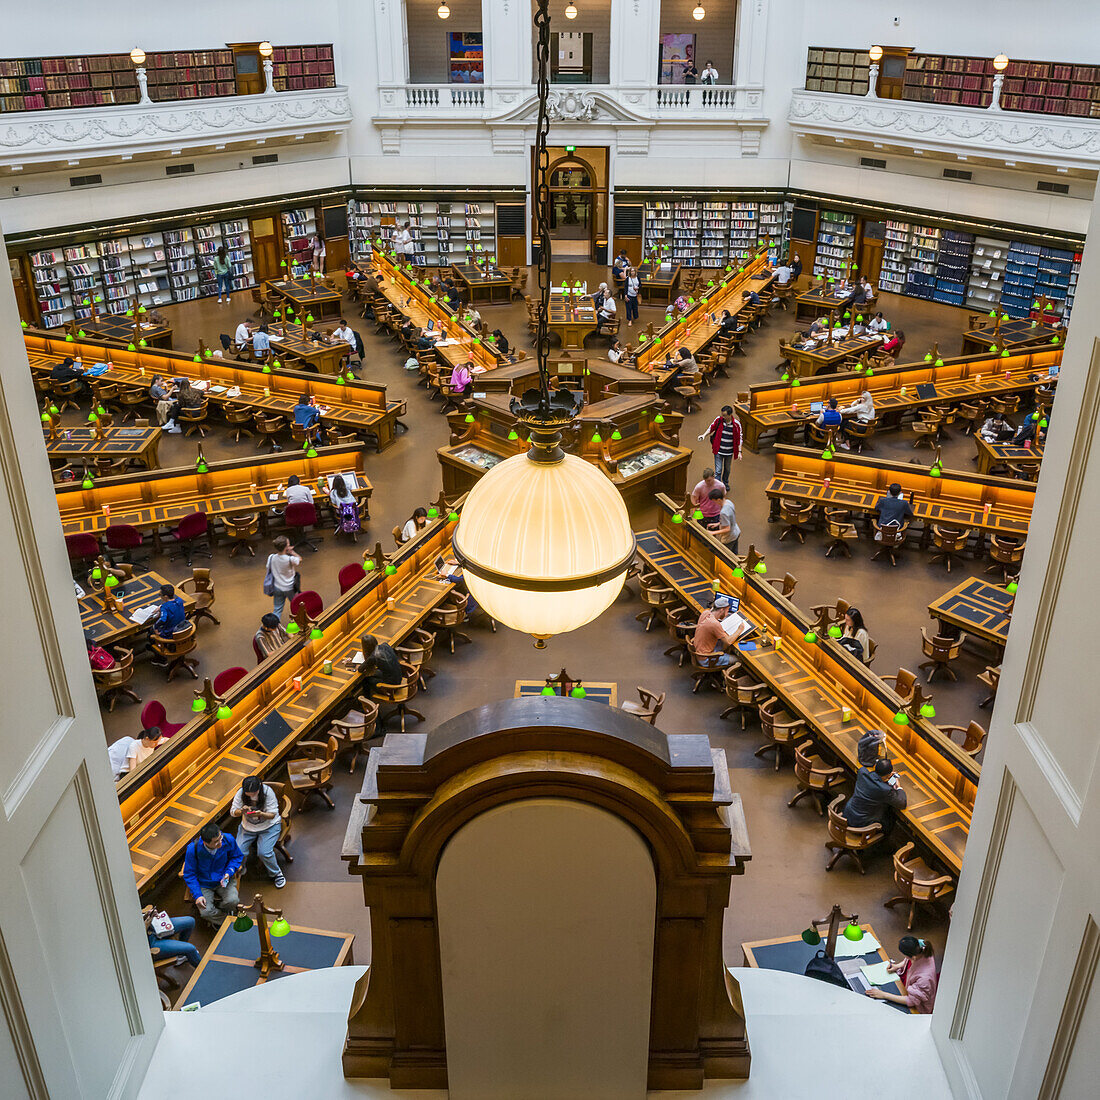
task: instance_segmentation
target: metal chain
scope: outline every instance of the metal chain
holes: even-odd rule
[[[548,415],[550,380],[548,362],[550,347],[548,320],[551,292],[551,245],[549,219],[550,212],[548,135],[550,118],[548,114],[550,31],[549,0],[538,0],[533,22],[537,30],[536,52],[538,111],[535,140],[534,214],[536,238],[539,250],[537,273],[539,296],[536,337],[536,358],[540,384],[540,411]]]

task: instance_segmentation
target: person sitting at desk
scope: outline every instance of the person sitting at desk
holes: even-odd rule
[[[258,329],[252,336],[253,354],[258,359],[263,359],[270,351],[271,346],[268,325],[265,323],[261,323]]]
[[[597,311],[597,333],[599,333],[603,325],[611,323],[615,321],[617,313],[617,305],[614,297],[608,294]]]
[[[1001,442],[1013,438],[1014,428],[1007,422],[1002,413],[994,412],[984,422],[979,430],[979,437],[989,443]]]
[[[604,302],[609,296],[609,289],[607,283],[600,283],[598,288],[594,293],[589,296],[592,300],[594,309],[598,311],[601,309]]]
[[[885,320],[881,311],[876,313],[869,323],[867,327],[869,331],[876,334],[886,332],[889,328],[889,323]]]
[[[792,283],[797,281],[801,274],[803,269],[802,259],[798,253],[795,253],[791,259],[790,263],[792,279]]]
[[[456,310],[460,304],[460,294],[453,280],[449,278],[444,281],[444,294],[446,302],[453,312]]]
[[[203,918],[217,929],[227,916],[235,917],[239,902],[237,886],[233,880],[243,862],[243,856],[232,836],[222,832],[218,825],[212,822],[203,827],[198,838],[189,843],[185,850],[183,878]]]
[[[625,284],[626,272],[629,266],[629,261],[625,249],[621,248],[612,265],[612,271],[613,281],[620,293],[624,290]]]
[[[248,320],[244,320],[238,324],[234,336],[234,350],[238,353],[251,343],[253,336],[251,326]]]
[[[137,768],[153,753],[155,749],[167,740],[159,727],[154,726],[142,731],[140,738],[133,740],[127,752],[125,771],[130,772]]]
[[[350,327],[345,318],[341,317],[337,326],[333,331],[332,336],[348,344],[352,352],[355,352],[357,345],[354,331]]]
[[[812,322],[807,331],[807,334],[812,337],[817,337],[823,335],[827,335],[828,331],[828,318],[818,318]]]
[[[78,382],[81,393],[90,393],[90,388],[86,380],[83,368],[77,364],[73,357],[67,356],[63,361],[52,368],[49,375],[50,381],[60,383]]]
[[[364,661],[362,667],[363,679],[363,693],[369,697],[373,696],[379,684],[399,684],[406,677],[394,648],[385,643],[380,643],[375,636],[368,634],[361,638]],[[377,732],[382,733],[380,708]]]
[[[883,825],[885,831],[889,832],[889,815],[891,810],[906,809],[907,797],[894,771],[893,764],[889,759],[884,758],[876,761],[873,768],[861,767],[857,773],[853,793],[841,811],[848,824],[859,829],[878,822]]]
[[[693,637],[693,642],[697,656],[707,656],[720,653],[715,663],[717,668],[725,668],[733,664],[733,658],[730,654],[721,652],[731,644],[731,640],[721,624],[728,613],[729,601],[725,596],[716,596],[711,609],[706,609],[700,614]]]
[[[702,478],[693,488],[691,494],[691,500],[693,508],[702,512],[704,525],[711,528],[716,526],[721,507],[720,501],[712,500],[710,494],[716,488],[720,487],[724,490],[727,486],[715,476],[715,471],[711,468],[706,468],[703,472]]]
[[[117,782],[125,775],[128,769],[127,761],[131,747],[138,741],[134,737],[124,736],[109,745],[107,750],[109,765],[113,780]]]
[[[480,312],[474,305],[468,307],[465,320],[468,326],[472,328],[475,332],[480,332],[482,323],[482,318]]]
[[[784,262],[780,262],[774,269],[775,281],[777,286],[785,288],[790,284],[792,276],[792,270],[788,263]]]
[[[329,495],[330,504],[336,519],[336,534],[350,534],[354,542],[361,529],[361,522],[359,506],[354,495],[348,487],[342,475],[336,474],[333,479]]]
[[[759,306],[761,302],[760,294],[752,289],[747,289],[742,292],[742,301],[743,305]]]
[[[1034,444],[1041,441],[1039,437],[1045,434],[1045,429],[1040,428],[1039,422],[1040,418],[1038,412],[1027,416],[1016,431],[1012,439],[1013,445],[1023,446],[1029,443]]]
[[[453,395],[467,396],[472,392],[473,376],[471,369],[466,362],[460,362],[453,368],[450,380],[450,388]]]
[[[840,409],[842,417],[850,417],[862,422],[868,422],[874,419],[876,414],[873,397],[869,390],[864,389],[855,402]]]
[[[179,966],[188,963],[195,968],[201,963],[201,955],[197,948],[189,942],[195,926],[195,919],[190,916],[173,916],[168,918],[172,929],[161,932],[153,931],[153,919],[156,914],[154,906],[150,905],[143,908],[142,912],[149,945],[158,949],[158,957],[163,958],[175,958],[175,965]]]
[[[500,328],[492,330],[492,338],[499,350],[506,356],[510,354],[510,345]]]
[[[254,648],[261,660],[265,659],[289,640],[290,636],[282,625],[279,617],[271,612],[263,614],[261,621],[261,625],[253,637]]]
[[[315,405],[311,404],[308,395],[303,394],[299,398],[293,411],[295,425],[307,431],[312,428],[316,428],[315,437],[318,443],[324,446],[327,442],[327,435],[322,424],[321,414]]]
[[[254,848],[277,889],[283,888],[286,884],[286,878],[274,854],[274,848],[280,836],[282,825],[278,798],[272,788],[255,776],[247,776],[242,782],[232,801],[229,815],[242,819],[237,833],[236,842],[244,861],[248,859]]]
[[[871,289],[866,280],[861,278],[861,281],[853,285],[841,302],[841,306],[846,307],[854,305],[861,305],[865,303],[871,295],[868,293]]]
[[[183,599],[177,594],[173,585],[167,583],[160,586],[160,595],[162,602],[160,606],[158,615],[153,625],[152,632],[159,637],[169,637],[186,619],[186,612]]]
[[[902,494],[902,489],[900,483],[892,483],[888,488],[888,494],[880,498],[876,503],[875,509],[880,525],[900,526],[912,519],[914,514],[910,503]]]
[[[619,339],[614,339],[609,347],[607,355],[608,360],[613,363],[619,363],[623,354]]]
[[[311,503],[315,500],[312,488],[306,485],[301,484],[300,478],[297,474],[289,476],[285,497],[288,504]]]
[[[410,518],[403,527],[401,534],[402,543],[406,542],[413,538],[422,530],[426,527],[428,522],[427,515],[427,510],[423,507],[417,507]]]
[[[660,396],[665,396],[681,384],[683,376],[697,374],[699,367],[688,348],[680,347],[678,357],[674,359],[671,354],[667,352],[664,368],[671,372],[659,388]]]
[[[843,424],[843,418],[838,408],[838,403],[836,397],[829,397],[812,423],[821,430],[839,432]],[[809,443],[809,432],[810,422],[806,424],[806,442]]]
[[[927,939],[906,935],[899,940],[899,951],[906,957],[904,962],[889,961],[886,968],[888,972],[897,974],[905,990],[904,994],[899,995],[878,987],[872,987],[865,992],[868,997],[907,1006],[918,1014],[932,1014],[938,985],[938,977],[932,943]]]
[[[894,359],[898,358],[905,343],[905,335],[903,331],[896,329],[892,336],[885,340],[881,346],[881,350],[886,353],[891,355]]]
[[[719,326],[723,334],[741,331],[744,331],[745,326],[739,323],[738,319],[727,309],[723,309],[719,319]]]
[[[849,607],[845,613],[841,636],[838,643],[847,649],[863,663],[867,663],[870,653],[870,640],[861,611],[854,607]]]

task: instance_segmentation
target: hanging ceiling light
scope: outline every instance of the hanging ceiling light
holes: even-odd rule
[[[599,616],[618,596],[635,551],[635,542],[622,496],[595,466],[561,450],[561,432],[575,420],[581,404],[570,390],[550,391],[548,317],[551,289],[550,197],[548,184],[549,0],[538,0],[536,12],[538,116],[535,147],[536,178],[534,209],[539,245],[536,353],[539,387],[511,401],[511,410],[530,436],[530,450],[494,466],[470,491],[453,538],[453,548],[472,597],[491,616],[516,630],[536,636],[536,646],[543,649],[546,637],[575,630]]]
[[[574,4],[571,1],[566,7],[564,13],[567,19],[571,20],[577,18],[578,10]]]
[[[696,5],[692,12],[692,16],[696,21],[700,21],[704,19],[706,14],[705,9],[701,3]]]
[[[450,15],[450,10],[448,6],[445,2],[441,2],[437,10],[437,14],[440,19],[447,19]]]

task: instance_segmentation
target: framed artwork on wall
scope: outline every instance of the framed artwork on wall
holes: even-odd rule
[[[669,33],[660,35],[659,64],[658,82],[662,84],[685,84],[685,71],[689,68],[697,68],[695,54],[696,38],[695,34],[673,34]]]

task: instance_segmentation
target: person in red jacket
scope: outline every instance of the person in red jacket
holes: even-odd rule
[[[715,473],[725,485],[729,486],[732,460],[741,458],[742,440],[742,431],[740,423],[734,415],[732,407],[727,405],[722,407],[720,415],[713,421],[708,430],[698,437],[700,441],[709,435],[715,460]]]

